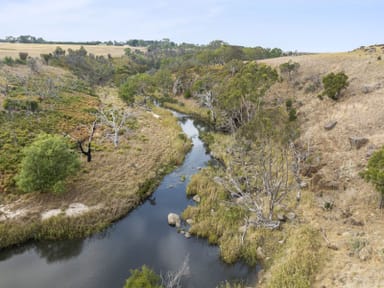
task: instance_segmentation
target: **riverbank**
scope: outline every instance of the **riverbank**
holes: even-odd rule
[[[89,163],[83,162],[82,173],[74,179],[67,192],[63,195],[50,195],[42,194],[20,195],[16,201],[10,201],[6,204],[1,205],[2,210],[7,212],[7,216],[0,224],[0,248],[21,243],[31,239],[37,240],[50,239],[81,238],[101,230],[113,222],[124,216],[151,194],[163,177],[176,167],[181,164],[186,153],[190,148],[190,142],[184,137],[176,120],[170,112],[157,108],[155,113],[161,117],[157,118],[146,112],[139,112],[138,117],[139,126],[143,127],[128,139],[125,147],[117,150],[95,152],[93,161]]]
[[[276,213],[281,220],[280,229],[274,230],[252,226],[246,227],[245,219],[256,217],[241,206],[232,204],[227,190],[214,180],[223,176],[224,170],[220,167],[206,167],[193,176],[187,188],[188,196],[198,195],[202,201],[195,206],[188,206],[183,213],[183,219],[192,219],[190,234],[205,238],[212,244],[219,246],[221,257],[224,262],[232,264],[238,261],[245,261],[249,266],[260,265],[261,269],[259,273],[257,287],[310,287],[315,276],[324,263],[327,252],[322,245],[322,238],[319,230],[315,227],[311,227],[310,222],[303,217],[305,210],[309,209],[312,204],[312,199],[309,191],[302,191],[302,199],[299,207],[293,192],[286,200],[283,205],[278,208]],[[211,143],[209,147],[212,154],[228,166],[233,159],[227,151],[234,139],[229,135],[210,132]]]
[[[77,80],[64,70],[44,66],[40,74],[31,74],[27,67],[4,67],[0,74],[6,84],[10,76],[17,85],[21,85],[16,79],[27,77],[30,82],[55,77],[55,85],[59,86],[57,92],[61,96],[42,101],[40,113],[30,114],[0,111],[3,130],[0,137],[7,145],[3,146],[1,163],[8,172],[0,176],[0,249],[32,240],[75,238],[81,238],[101,230],[125,215],[150,195],[163,177],[173,169],[182,163],[186,153],[190,150],[191,142],[183,133],[176,118],[167,110],[155,106],[150,112],[139,108],[129,108],[118,99],[116,88],[105,88],[95,91],[95,95],[88,95],[83,92],[68,90]],[[119,146],[115,148],[108,136],[109,130],[101,124],[96,128],[93,140],[93,156],[89,164],[83,156],[80,171],[68,184],[66,193],[59,195],[40,193],[19,194],[12,186],[12,178],[17,171],[17,164],[20,160],[22,147],[30,142],[34,135],[26,137],[25,130],[37,131],[45,129],[54,133],[64,133],[75,139],[86,135],[89,123],[92,123],[93,113],[100,105],[123,108],[132,116],[119,137]],[[9,135],[13,135],[18,141],[16,146]],[[0,93],[0,103],[3,97]]]

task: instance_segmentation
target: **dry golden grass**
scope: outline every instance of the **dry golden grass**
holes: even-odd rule
[[[65,44],[39,44],[17,43],[0,43],[0,59],[6,57],[19,58],[19,52],[27,52],[29,56],[34,57],[40,57],[41,54],[48,54],[53,52],[58,46],[65,50],[71,49],[75,50],[79,49],[82,45]],[[124,55],[124,49],[128,48],[135,49],[143,50],[145,48],[132,47],[127,45],[125,46],[118,46],[96,45],[83,45],[86,50],[90,53],[97,55],[107,56],[110,55],[113,57],[120,57]]]
[[[382,211],[377,209],[378,195],[371,185],[364,182],[358,174],[367,163],[367,154],[370,149],[376,149],[384,145],[384,109],[384,72],[383,49],[379,48],[372,52],[361,50],[345,53],[310,55],[263,60],[264,62],[276,67],[290,60],[300,64],[299,70],[292,80],[276,84],[268,95],[269,99],[283,101],[288,98],[296,100],[301,132],[300,140],[304,147],[309,148],[319,155],[324,166],[317,174],[318,178],[303,195],[307,200],[299,206],[305,220],[310,222],[311,226],[325,231],[330,242],[338,247],[337,251],[329,250],[330,257],[321,273],[317,277],[312,287],[384,287],[384,275],[382,271],[384,265],[384,233],[383,229],[384,219]],[[344,93],[342,98],[336,102],[326,97],[322,100],[317,97],[322,91],[322,87],[311,87],[316,81],[320,81],[327,73],[344,71],[349,77],[350,84]],[[351,250],[351,242],[361,237],[368,243],[365,252],[370,255],[364,260]],[[358,150],[351,147],[348,138],[352,136],[361,136],[369,139],[369,143]],[[328,132],[323,126],[330,121],[337,121],[336,127]],[[334,203],[331,210],[323,209],[325,201]]]

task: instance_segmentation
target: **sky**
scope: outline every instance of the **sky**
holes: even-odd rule
[[[364,45],[379,44],[384,43],[384,0],[230,0],[69,0],[0,0],[0,39],[9,36],[30,35],[52,41],[106,41],[110,40],[123,41],[134,39],[159,40],[167,38],[177,43],[207,44],[214,40],[222,40],[230,44],[252,47],[259,46],[272,48],[277,47],[285,51],[322,52],[349,51]]]

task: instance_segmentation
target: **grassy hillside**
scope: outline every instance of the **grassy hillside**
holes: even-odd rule
[[[383,115],[384,99],[384,63],[381,59],[384,55],[383,47],[372,47],[347,53],[325,54],[270,59],[263,62],[276,67],[291,60],[301,65],[290,81],[285,74],[286,80],[277,84],[269,91],[268,98],[275,101],[283,101],[289,98],[293,99],[298,112],[301,133],[299,141],[302,147],[312,154],[312,163],[313,173],[308,173],[305,181],[310,185],[303,193],[303,198],[311,199],[307,204],[299,207],[304,221],[322,231],[323,236],[322,243],[338,250],[328,249],[329,259],[312,287],[381,287],[384,283],[384,278],[381,272],[384,263],[384,232],[382,228],[384,224],[382,213],[378,208],[379,195],[370,184],[365,183],[358,174],[366,165],[371,153],[384,145]],[[326,74],[341,71],[348,75],[350,84],[337,102],[326,97],[322,100],[318,96],[322,90],[321,78]],[[369,142],[359,149],[351,146],[349,137],[366,137]],[[327,130],[323,127],[331,121],[338,121],[333,130]]]

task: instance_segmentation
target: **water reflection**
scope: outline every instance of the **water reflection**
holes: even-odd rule
[[[44,258],[48,264],[59,261],[63,261],[68,260],[81,254],[83,247],[84,240],[80,239],[75,240],[67,241],[44,242],[40,242],[36,243],[35,249],[40,258]]]

